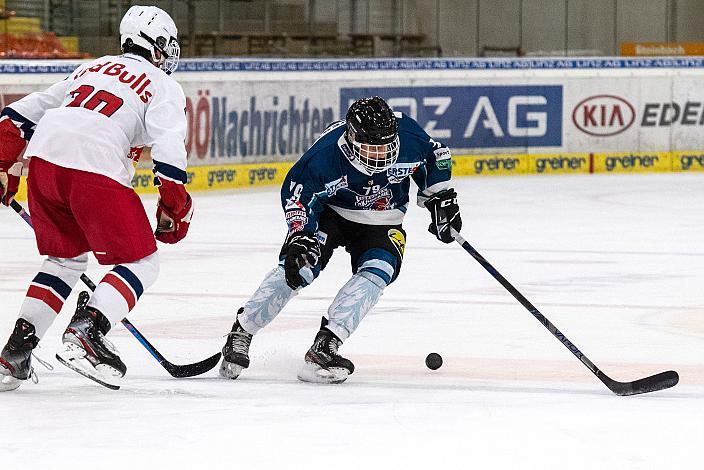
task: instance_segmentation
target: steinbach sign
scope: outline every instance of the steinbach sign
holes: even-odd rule
[[[574,108],[572,114],[572,120],[575,126],[581,131],[589,135],[605,137],[620,134],[629,128],[635,120],[636,114],[634,107],[625,99],[614,95],[609,95],[603,94],[591,96],[579,102]]]

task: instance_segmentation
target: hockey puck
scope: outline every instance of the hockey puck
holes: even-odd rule
[[[437,370],[442,366],[443,362],[442,358],[439,354],[435,353],[431,353],[426,356],[425,362],[427,367],[432,370]]]

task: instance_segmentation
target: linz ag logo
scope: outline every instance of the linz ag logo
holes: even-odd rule
[[[351,102],[362,97],[375,95],[382,96],[394,111],[403,113],[416,121],[431,138],[438,140],[449,147],[468,149],[547,147],[562,147],[563,111],[563,87],[559,85],[487,85],[483,86],[433,86],[340,88],[340,115],[344,116]]]
[[[587,134],[594,136],[612,136],[623,132],[629,128],[635,120],[635,109],[629,102],[620,97],[612,95],[594,95],[583,100],[576,105],[572,114],[572,118],[573,122],[578,129]]]

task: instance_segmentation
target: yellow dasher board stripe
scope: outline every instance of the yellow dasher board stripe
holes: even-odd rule
[[[453,156],[452,177],[467,176],[485,176],[502,175],[618,173],[663,172],[704,172],[704,150],[659,152],[622,152],[574,153],[461,155]],[[189,191],[205,191],[273,185],[281,185],[287,173],[295,162],[273,162],[265,163],[194,166],[187,168],[188,186]],[[153,186],[153,173],[148,169],[137,169],[131,184],[139,194],[157,193],[157,189]],[[17,199],[21,201],[26,200],[26,182],[22,181]]]
[[[652,172],[667,172],[672,171],[672,152],[614,152],[612,153],[595,153],[594,158],[593,173],[629,173]]]
[[[206,166],[196,166],[187,168],[188,191],[204,191],[250,187],[270,185],[281,185],[288,171],[292,166],[294,162],[278,162],[272,163],[220,165]],[[142,194],[156,193],[157,189],[153,184],[154,175],[150,169],[137,169],[132,180],[132,185],[137,193]],[[26,200],[26,182],[22,180],[17,198],[19,200]]]
[[[704,151],[692,151],[690,152],[672,152],[672,171],[679,172],[699,172],[704,171]]]

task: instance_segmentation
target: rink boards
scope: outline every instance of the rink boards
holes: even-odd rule
[[[704,152],[658,152],[640,153],[622,152],[614,153],[531,154],[467,155],[453,157],[453,176],[490,176],[558,174],[630,173],[685,172],[704,172]],[[205,191],[273,185],[280,185],[294,162],[270,162],[272,163],[193,166],[187,169],[188,185],[190,191]],[[153,184],[153,174],[151,170],[139,168],[132,180],[132,185],[139,194],[156,193],[157,189]],[[17,199],[26,200],[26,184],[22,183]]]
[[[185,144],[189,158],[188,182],[192,190],[208,190],[280,184],[287,170],[333,120],[340,119],[354,98],[379,94],[395,109],[413,117],[432,138],[448,145],[454,154],[454,176],[477,176],[526,174],[680,172],[702,171],[704,167],[704,57],[681,58],[358,59],[326,60],[226,59],[184,60],[175,76],[185,91],[188,132]],[[40,90],[61,79],[81,64],[74,61],[4,61],[0,66],[0,105],[5,106],[33,91]],[[141,161],[132,185],[140,192],[153,191],[149,157]]]

